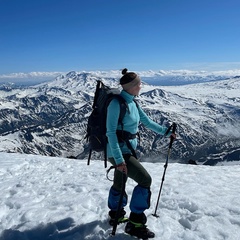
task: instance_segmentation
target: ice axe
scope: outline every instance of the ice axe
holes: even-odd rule
[[[156,212],[157,212],[157,210],[159,202],[162,189],[164,180],[165,180],[165,175],[168,164],[168,162],[172,146],[174,139],[174,137],[172,136],[170,136],[170,141],[168,149],[168,152],[166,160],[164,167],[164,173],[163,171],[162,181],[160,187],[158,196],[156,205],[154,213],[152,215],[156,217],[159,217]],[[165,136],[169,133],[172,128],[172,133],[175,133],[176,129],[176,125],[174,122],[167,130],[165,134]]]

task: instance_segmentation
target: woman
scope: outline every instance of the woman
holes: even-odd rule
[[[119,100],[113,99],[108,106],[107,119],[106,128],[107,126],[107,132],[106,134],[108,138],[107,153],[109,161],[116,167],[115,169],[113,185],[109,191],[108,206],[110,208],[109,215],[112,221],[115,217],[118,206],[118,203],[121,191],[122,181],[122,174],[125,174],[136,182],[137,184],[133,191],[130,203],[130,209],[131,211],[128,222],[125,228],[125,232],[136,237],[145,239],[150,238],[154,238],[155,234],[149,230],[146,226],[147,219],[144,211],[150,207],[150,201],[151,193],[150,188],[152,180],[150,175],[133,154],[131,149],[127,146],[126,142],[118,142],[117,130],[123,130],[127,132],[132,136],[136,136],[138,129],[139,121],[146,127],[154,131],[159,134],[164,135],[166,132],[167,128],[156,123],[149,118],[144,112],[139,105],[135,103],[134,98],[139,95],[141,87],[141,80],[137,74],[133,72],[129,72],[125,67],[122,72],[123,76],[120,80],[120,83],[123,89],[120,94],[124,98],[128,105],[128,109],[123,119],[123,126],[118,123],[120,108]],[[124,209],[127,203],[127,196],[125,193],[123,200],[122,209],[119,218],[120,223],[126,213]],[[133,149],[136,149],[137,145],[137,141],[136,137],[129,139],[129,141]],[[175,138],[174,133],[173,136]]]

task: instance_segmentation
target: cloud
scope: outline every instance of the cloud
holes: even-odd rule
[[[179,78],[178,82],[181,76],[184,80],[185,78],[192,79],[202,78],[211,79],[218,77],[221,79],[227,78],[229,77],[240,76],[240,68],[238,69],[227,70],[217,71],[209,71],[185,70],[162,70],[154,71],[150,70],[146,71],[136,71],[141,77],[146,78],[151,78],[160,80],[162,79],[166,80],[167,77],[168,81],[170,79]],[[30,83],[36,84],[41,82],[53,80],[58,76],[67,74],[67,72],[30,72],[26,73],[22,72],[14,73],[4,74],[0,75],[0,83],[6,83],[8,82],[20,84],[32,84]],[[121,70],[110,70],[108,71],[87,71],[90,73],[99,77],[110,77],[121,78]],[[76,71],[76,73],[81,73],[86,71],[81,71]]]
[[[32,72],[26,73],[18,72],[20,73],[16,73],[4,74],[0,75],[0,84],[3,83],[13,83],[23,85],[36,84],[47,81],[50,81],[54,79],[58,76],[62,74],[67,74],[63,72]]]
[[[26,73],[18,72],[20,73],[16,73],[4,74],[0,75],[0,79],[18,79],[21,78],[19,79],[27,78],[25,79],[30,78],[49,78],[53,77],[53,78],[61,74],[66,74],[62,72],[32,72]]]
[[[192,63],[185,63],[179,64],[180,69],[185,69],[185,68],[198,71],[200,70],[209,71],[216,71],[220,72],[225,71],[236,69],[240,70],[240,62],[198,62],[200,63],[196,62],[197,63],[190,62]]]

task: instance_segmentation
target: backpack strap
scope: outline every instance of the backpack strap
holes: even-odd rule
[[[121,125],[123,129],[123,119],[126,113],[127,110],[129,113],[129,108],[127,103],[125,99],[120,95],[115,95],[114,98],[118,99],[120,106],[120,112],[119,116],[118,123],[121,124]]]

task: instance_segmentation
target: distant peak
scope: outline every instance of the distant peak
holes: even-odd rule
[[[65,77],[72,78],[77,76],[77,72],[75,71],[71,71],[65,75],[67,76]]]

